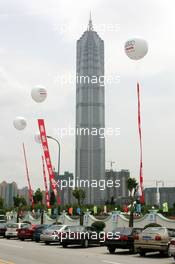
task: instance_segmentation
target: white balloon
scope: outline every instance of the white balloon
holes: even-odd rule
[[[41,138],[39,133],[37,134],[35,134],[34,138],[37,143],[41,144]]]
[[[27,123],[25,119],[23,118],[25,117],[22,117],[18,116],[18,118],[17,116],[13,122],[14,127],[18,130],[22,130],[26,128],[25,127],[27,126]]]
[[[45,87],[41,86],[36,86],[36,87],[32,89],[31,94],[32,99],[36,102],[39,103],[44,102],[47,97],[47,91]]]
[[[147,44],[146,40],[138,38],[133,38],[126,41],[124,49],[125,49],[125,52],[128,57],[133,60],[137,60],[141,59],[147,54],[148,50],[148,42]]]

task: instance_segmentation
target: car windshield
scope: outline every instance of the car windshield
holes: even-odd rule
[[[84,228],[83,226],[70,226],[65,229],[71,232],[81,232],[85,229]]]
[[[28,224],[24,223],[26,224],[21,224],[21,228],[28,228],[32,225]]]
[[[48,226],[47,230],[58,230],[62,228],[64,226],[60,225],[53,225],[49,227]]]
[[[130,235],[132,232],[132,228],[115,228],[117,229],[113,230],[113,233],[119,233],[125,235]]]
[[[7,224],[7,228],[18,228],[18,224]]]
[[[143,234],[149,234],[147,233],[152,234],[164,234],[166,229],[161,227],[156,227],[152,228],[146,228],[143,232]]]
[[[45,225],[41,226],[37,226],[36,229],[37,231],[45,229],[49,227],[48,225],[44,226]]]

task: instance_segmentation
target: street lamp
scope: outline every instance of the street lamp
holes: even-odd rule
[[[55,138],[51,136],[47,136],[47,138],[54,140],[58,145],[58,175],[59,177],[60,169],[60,149],[61,149],[59,141]]]
[[[47,135],[47,138],[50,139],[51,139],[57,143],[58,147],[58,176],[59,178],[60,168],[60,154],[61,150],[60,152],[61,149],[59,141],[55,138],[51,136]],[[58,208],[57,206],[56,217],[56,225],[58,221]],[[56,197],[56,201],[57,199],[59,197]]]
[[[156,180],[156,201],[159,208],[160,206],[160,193],[159,184],[163,184],[161,185],[164,186],[164,182],[160,180]]]

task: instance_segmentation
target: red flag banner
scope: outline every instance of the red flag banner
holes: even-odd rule
[[[46,202],[47,208],[51,208],[50,207],[49,192],[48,189],[47,181],[45,168],[44,159],[43,155],[42,154],[42,159],[43,169],[43,173],[44,181],[46,196]]]
[[[29,189],[29,198],[32,204],[32,208],[34,208],[34,203],[33,194],[30,181],[28,168],[26,155],[25,146],[23,142],[23,151],[25,163],[26,171],[27,180]]]
[[[140,87],[138,82],[137,84],[137,88],[138,104],[138,128],[139,132],[140,148],[140,184],[141,194],[140,201],[143,205],[144,201],[143,186],[143,169],[142,154],[142,138],[141,123],[141,114],[140,99]]]
[[[51,185],[52,189],[57,200],[58,205],[60,205],[60,198],[57,192],[55,179],[54,178],[54,174],[51,162],[50,154],[48,145],[46,133],[44,121],[43,119],[38,119],[38,123],[40,134],[40,136],[43,148],[45,159],[46,164],[48,172]]]

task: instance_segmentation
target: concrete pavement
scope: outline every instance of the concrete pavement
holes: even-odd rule
[[[106,247],[91,247],[87,249],[82,248],[78,247],[69,247],[65,249],[57,245],[53,245],[47,246],[42,243],[37,243],[30,241],[8,240],[4,239],[0,239],[0,264],[63,264],[80,264],[78,263],[87,264],[149,264],[175,264],[174,260],[171,258],[162,258],[157,254],[150,254],[145,257],[141,257],[138,255],[130,255],[127,251],[119,250],[113,255],[109,254]]]

